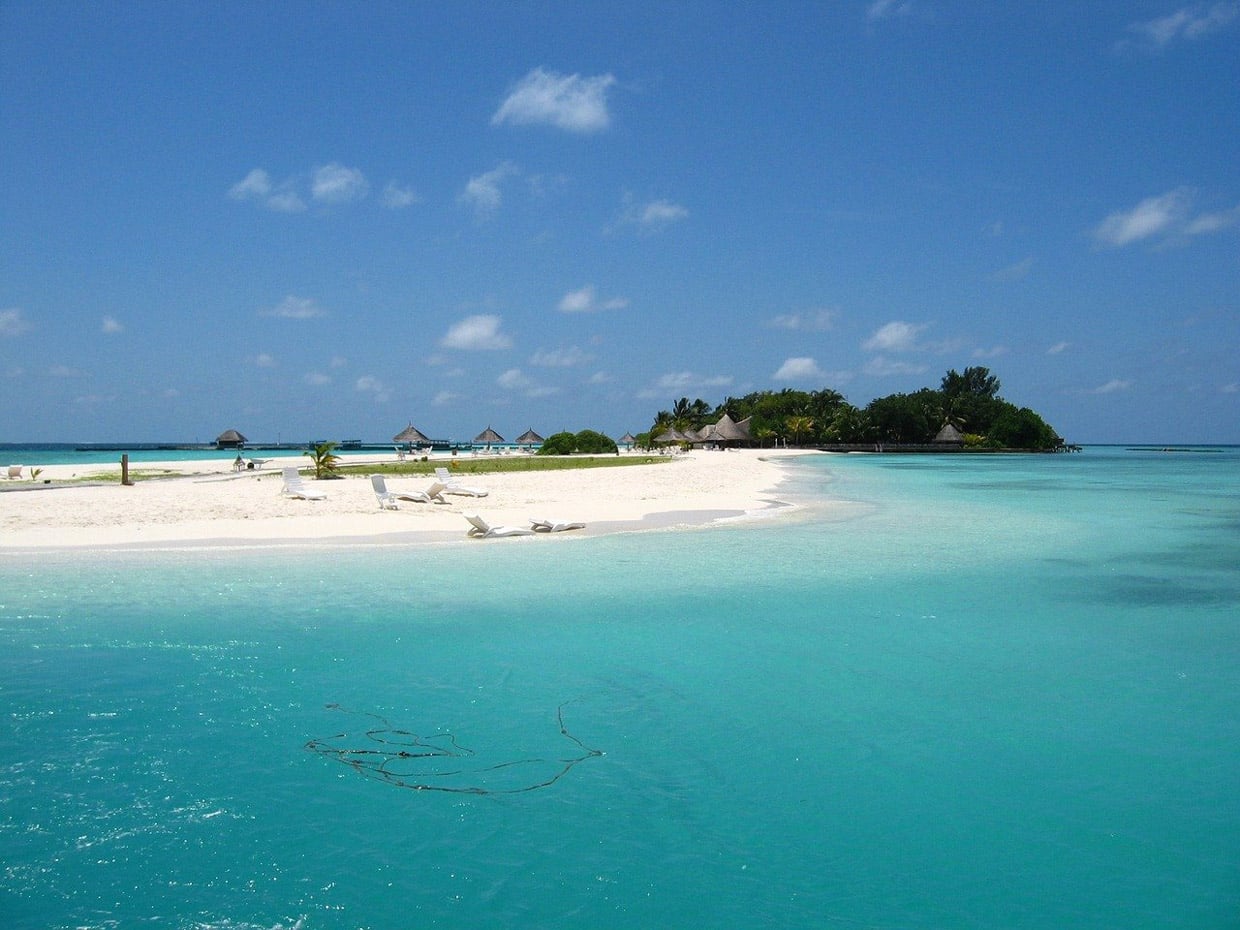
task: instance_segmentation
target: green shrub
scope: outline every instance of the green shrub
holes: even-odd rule
[[[596,454],[603,453],[614,453],[618,451],[616,443],[607,436],[592,430],[584,430],[575,434],[566,431],[554,434],[545,440],[538,451],[538,455],[568,455],[576,453]]]

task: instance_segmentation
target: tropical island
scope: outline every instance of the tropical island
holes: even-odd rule
[[[635,438],[644,446],[680,436],[691,443],[710,438],[712,427],[720,423],[739,425],[748,444],[763,446],[779,445],[846,450],[860,448],[893,451],[1057,451],[1071,449],[1036,411],[1009,403],[999,395],[1000,381],[984,366],[947,371],[938,387],[875,398],[861,409],[849,403],[840,392],[829,388],[809,392],[791,389],[758,391],[739,397],[729,397],[713,408],[703,399],[680,398],[670,410],[659,410],[649,431]],[[721,442],[737,437],[720,434]]]

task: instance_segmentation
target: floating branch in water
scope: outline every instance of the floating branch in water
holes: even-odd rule
[[[558,706],[556,714],[560,735],[577,748],[568,758],[523,758],[488,763],[473,750],[460,745],[453,734],[445,732],[424,736],[392,727],[389,721],[378,714],[348,710],[337,704],[327,704],[327,709],[376,721],[380,725],[365,730],[361,737],[352,737],[346,732],[306,742],[305,749],[346,764],[362,775],[397,787],[421,791],[440,791],[481,795],[522,793],[552,786],[581,761],[604,754],[599,750],[589,747],[567,729],[563,716],[564,705]]]

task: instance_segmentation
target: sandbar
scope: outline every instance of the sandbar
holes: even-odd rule
[[[141,472],[173,472],[174,476],[140,479],[128,487],[112,481],[62,484],[71,474],[79,482],[90,475],[90,466],[46,466],[37,482],[4,486],[0,495],[0,550],[125,549],[291,547],[462,542],[469,527],[463,515],[476,512],[493,525],[529,526],[532,518],[585,523],[585,529],[533,537],[469,541],[490,545],[624,532],[704,526],[722,521],[768,517],[796,510],[795,505],[779,496],[791,452],[764,450],[711,450],[667,456],[644,455],[642,464],[620,467],[462,474],[460,483],[484,487],[487,497],[447,496],[447,505],[400,502],[399,510],[381,510],[366,475],[351,475],[336,479],[303,478],[307,489],[327,495],[323,500],[297,500],[284,495],[278,459],[260,470],[235,472],[229,461],[211,460],[141,463]],[[431,476],[388,476],[389,491],[420,490],[431,485]],[[309,460],[293,458],[286,463],[306,468]],[[394,461],[394,456],[375,456],[374,463]],[[367,460],[347,457],[347,464],[365,464]],[[116,474],[116,464],[95,469]]]

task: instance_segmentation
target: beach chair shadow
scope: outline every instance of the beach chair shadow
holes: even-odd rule
[[[542,533],[560,532],[564,531],[584,528],[586,524],[579,522],[556,521],[539,518],[531,518],[530,522],[533,530]]]

